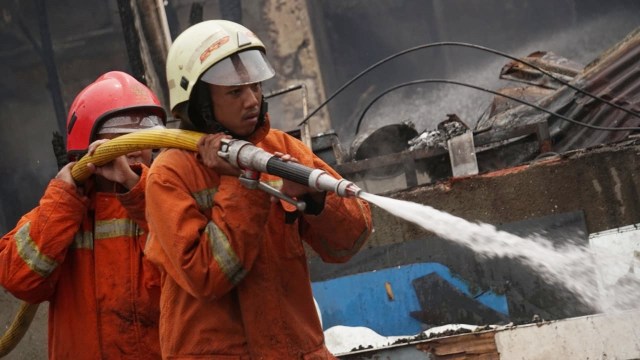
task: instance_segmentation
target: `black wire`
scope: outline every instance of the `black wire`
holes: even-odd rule
[[[632,111],[612,102],[572,85],[549,72],[531,63],[502,52],[489,48],[477,45],[459,42],[439,42],[435,43],[423,44],[399,52],[377,62],[364,70],[348,81],[344,84],[315,109],[306,116],[297,126],[301,126],[305,123],[316,113],[330,101],[347,87],[364,75],[375,68],[395,58],[417,50],[440,46],[456,46],[467,47],[481,50],[508,58],[515,61],[519,62],[539,71],[557,81],[583,94],[623,111],[636,117],[640,117],[639,113]]]
[[[395,90],[406,86],[427,83],[438,83],[453,84],[468,87],[487,92],[507,98],[525,105],[527,105],[551,115],[578,125],[596,130],[617,131],[635,131],[640,130],[640,127],[605,127],[588,124],[564,116],[518,98],[474,85],[457,81],[440,79],[420,79],[397,85],[387,89],[374,98],[366,107],[358,120],[356,127],[356,135],[359,131],[359,128],[366,113],[376,101],[388,93]]]

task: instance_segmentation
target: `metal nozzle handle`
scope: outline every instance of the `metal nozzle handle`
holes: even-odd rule
[[[259,189],[267,193],[287,202],[295,206],[299,211],[303,212],[306,208],[306,203],[303,201],[298,201],[284,194],[278,190],[262,182],[258,182],[258,189]]]

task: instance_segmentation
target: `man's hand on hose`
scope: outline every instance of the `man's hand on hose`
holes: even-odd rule
[[[97,166],[91,162],[86,165],[90,172],[103,177],[108,180],[119,183],[129,190],[135,186],[141,177],[132,170],[126,155],[122,155],[107,163],[101,166]],[[94,154],[98,146],[108,141],[108,139],[101,139],[93,142],[89,146],[87,155],[90,156]]]
[[[64,166],[60,169],[55,178],[63,181],[77,188],[77,185],[73,178],[72,173],[72,169],[76,162],[69,162]]]
[[[285,179],[283,179],[283,184],[280,190],[283,194],[298,200],[301,200],[303,196],[308,195],[315,203],[324,204],[325,192],[320,192],[314,189],[304,185],[299,184],[295,182]],[[285,154],[280,152],[276,152],[273,154],[282,160],[282,161],[289,162],[299,163],[299,160],[289,154]],[[271,196],[271,202],[278,202],[279,198]]]
[[[240,169],[236,168],[218,155],[221,145],[221,139],[229,139],[232,137],[221,132],[215,134],[209,134],[202,137],[198,143],[198,158],[204,165],[214,170],[218,174],[238,177],[241,173]]]
[[[72,173],[72,169],[76,162],[69,162],[64,166],[60,169],[55,178],[61,180],[70,185],[74,187],[75,190],[78,195],[83,196],[83,191],[82,187],[77,184],[73,178]]]

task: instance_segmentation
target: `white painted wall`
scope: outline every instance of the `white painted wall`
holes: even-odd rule
[[[573,318],[543,323],[540,325],[534,324],[498,331],[495,336],[495,340],[501,359],[509,360],[514,359],[540,360],[559,359],[608,359],[640,359],[640,329],[637,325],[640,321],[640,310],[634,310],[612,314],[604,314]]]

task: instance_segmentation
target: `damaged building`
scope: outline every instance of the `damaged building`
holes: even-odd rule
[[[614,289],[621,283],[633,299],[640,293],[638,231],[640,212],[638,197],[639,103],[637,61],[640,57],[640,32],[636,29],[584,67],[549,52],[537,51],[522,59],[505,64],[498,76],[524,85],[500,88],[473,128],[453,113],[434,128],[418,134],[411,122],[384,126],[355,141],[353,159],[336,166],[345,177],[359,179],[362,187],[393,198],[424,204],[474,222],[496,224],[499,229],[523,236],[542,233],[559,247],[568,240],[594,250],[594,264],[609,251],[625,251],[624,262],[613,277],[604,268],[593,267],[593,277],[606,283],[593,284],[602,296],[623,299]],[[587,358],[594,356],[637,357],[633,324],[638,318],[637,305],[631,300],[616,309],[630,311],[624,315],[592,316],[597,310],[583,304],[580,298],[540,277],[537,271],[509,258],[486,258],[375,207],[374,222],[379,224],[367,248],[346,265],[328,266],[318,261],[312,263],[318,285],[316,293],[338,296],[330,284],[337,279],[350,279],[349,288],[356,294],[362,283],[378,281],[377,292],[384,294],[383,284],[404,295],[414,293],[420,308],[391,311],[382,294],[377,297],[365,289],[356,297],[332,301],[325,320],[340,323],[358,322],[385,335],[416,332],[406,325],[416,320],[423,329],[450,324],[502,324],[502,327],[477,327],[472,331],[434,333],[430,338],[408,338],[377,349],[358,348],[344,354],[344,359],[365,359],[374,356],[398,359],[450,359],[553,358]],[[353,310],[353,304],[365,302],[380,315],[371,320]],[[377,279],[370,275],[389,268],[409,275],[386,274]],[[414,278],[416,265],[427,275]],[[558,333],[576,328],[576,337]],[[616,337],[608,336],[614,329],[626,329]],[[598,345],[584,348],[585,337]],[[393,146],[379,145],[390,139],[397,139]],[[446,264],[446,273],[432,264]],[[337,315],[341,309],[351,309],[348,314]],[[481,298],[493,294],[493,301]]]
[[[568,240],[581,247],[596,249],[595,258],[615,247],[625,255],[622,268],[603,273],[593,264],[584,264],[593,273],[595,292],[609,297],[619,284],[637,284],[640,263],[637,227],[640,222],[639,187],[640,119],[638,62],[640,58],[639,4],[618,0],[604,6],[600,0],[482,2],[405,0],[389,3],[370,1],[164,1],[122,1],[102,2],[69,1],[65,7],[37,2],[4,2],[4,44],[0,52],[7,81],[0,90],[8,115],[2,126],[4,146],[1,224],[7,232],[20,215],[35,205],[47,181],[56,173],[56,160],[51,149],[51,136],[74,93],[106,69],[121,69],[142,76],[162,95],[162,54],[171,38],[196,20],[225,17],[245,23],[263,37],[279,77],[263,85],[277,126],[300,138],[347,179],[353,180],[368,193],[431,207],[476,224],[490,224],[500,230],[523,237],[541,233],[558,247]],[[348,264],[326,265],[309,252],[312,283],[325,331],[340,326],[367,328],[384,337],[418,334],[374,346],[363,342],[335,352],[341,358],[439,359],[576,358],[597,357],[638,358],[638,340],[632,325],[639,320],[634,304],[622,304],[623,315],[604,314],[516,259],[484,256],[372,204],[375,232],[361,252]],[[46,359],[46,306],[41,306],[30,329],[8,359]],[[21,304],[7,293],[0,293],[2,323],[8,325]],[[41,20],[43,8],[50,21],[49,49]],[[380,60],[414,47],[415,52],[384,62]],[[369,67],[369,71],[334,96],[339,88]],[[59,88],[56,92],[52,66],[57,69]],[[58,64],[45,64],[47,50]],[[449,324],[471,324],[451,331]]]

